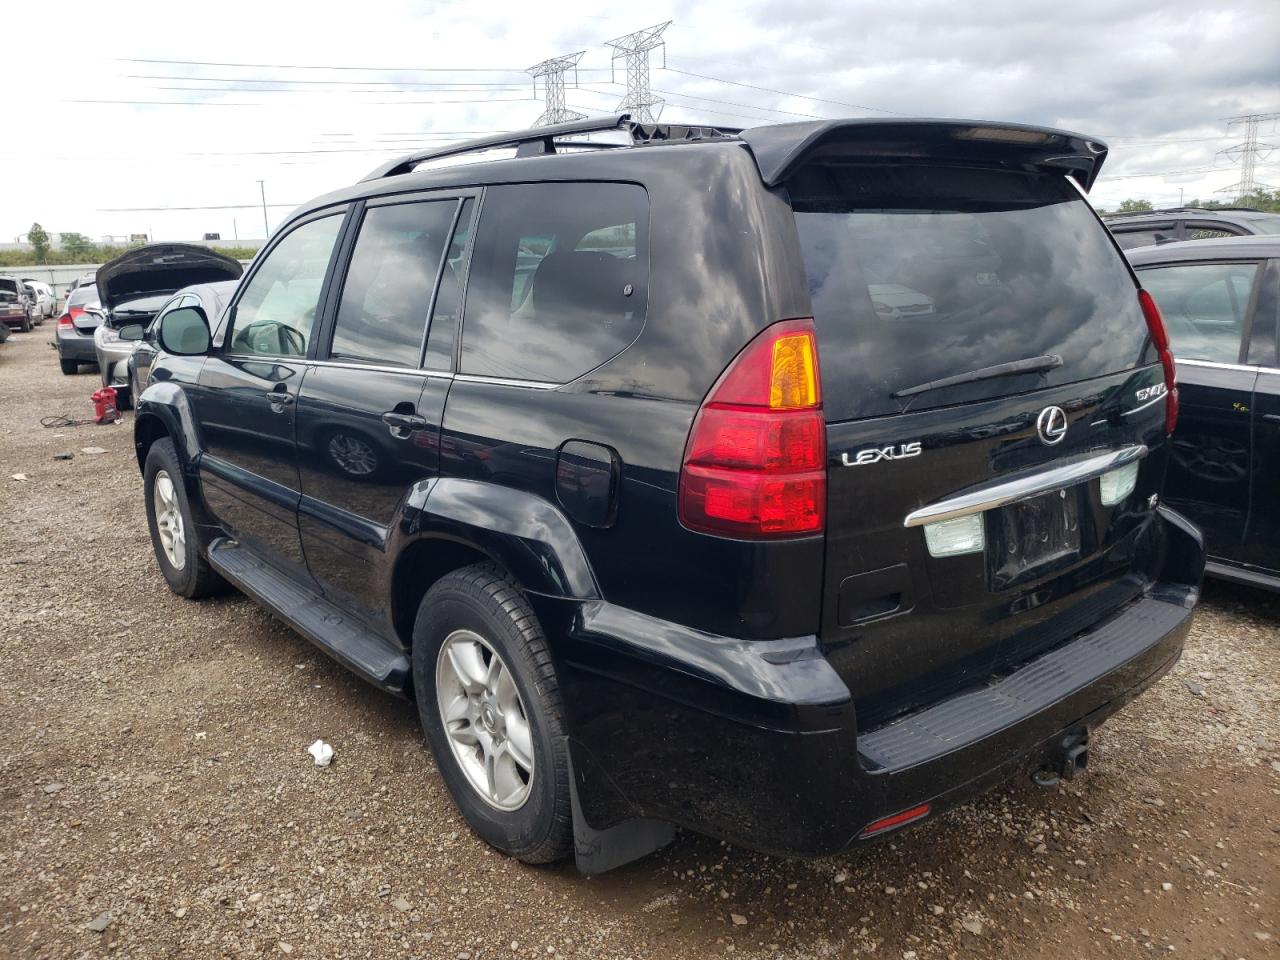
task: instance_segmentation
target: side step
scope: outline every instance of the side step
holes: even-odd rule
[[[209,563],[224,577],[336,660],[382,689],[402,696],[407,694],[412,669],[409,659],[385,640],[345,614],[315,591],[280,572],[231,540],[221,538],[211,545],[208,554]]]

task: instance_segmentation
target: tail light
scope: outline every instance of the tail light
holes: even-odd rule
[[[69,312],[61,315],[58,320],[57,327],[73,327],[73,318]]]
[[[1171,435],[1177,423],[1179,404],[1175,362],[1162,316],[1154,299],[1145,289],[1139,289],[1138,296],[1142,311],[1147,324],[1151,340],[1156,349],[1163,368],[1166,388],[1166,432]]]
[[[691,429],[680,477],[678,502],[680,521],[690,529],[743,539],[785,538],[818,533],[824,529],[826,500],[826,450],[815,330],[811,318],[776,322],[751,341],[722,375],[701,406]]]

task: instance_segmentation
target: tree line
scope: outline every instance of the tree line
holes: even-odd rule
[[[62,232],[60,245],[55,249],[47,232],[38,221],[28,231],[27,237],[31,250],[0,250],[0,266],[51,266],[81,263],[103,263],[134,247],[143,245],[139,242],[127,244],[100,244],[77,232]],[[256,248],[246,247],[219,247],[218,251],[239,260],[252,259],[256,254]]]
[[[1188,208],[1205,209],[1217,209],[1233,207],[1248,207],[1269,212],[1280,213],[1280,190],[1261,190],[1232,201],[1209,200],[1203,202],[1197,198],[1185,202],[1181,205]],[[1127,199],[1122,201],[1115,210],[1106,210],[1099,208],[1099,214],[1116,213],[1132,213],[1149,212],[1156,209],[1150,201],[1138,199]]]

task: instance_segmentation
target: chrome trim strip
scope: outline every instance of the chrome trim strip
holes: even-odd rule
[[[1190,359],[1184,359],[1174,354],[1175,366],[1186,366],[1249,372],[1253,372],[1259,369],[1257,365],[1252,365]]]
[[[390,373],[411,374],[421,376],[448,379],[452,379],[454,375],[446,371],[435,371],[418,368],[401,366],[370,364],[327,359],[307,361],[309,365],[347,369]]]
[[[907,515],[903,525],[908,528],[970,515],[1032,498],[1065,487],[1083,482],[1146,456],[1148,449],[1145,445],[1133,445],[1114,451],[1055,467],[1045,471],[988,486],[920,508]]]
[[[544,390],[553,390],[563,385],[559,383],[528,380],[509,379],[477,375],[455,374],[453,379],[458,382],[481,383]]]

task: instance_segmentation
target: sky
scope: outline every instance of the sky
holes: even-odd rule
[[[51,4],[24,3],[6,11],[7,56],[0,106],[27,119],[25,138],[8,135],[0,146],[0,241],[13,241],[38,220],[49,232],[77,231],[96,239],[143,233],[156,240],[199,239],[205,232],[260,239],[264,234],[262,194],[272,228],[298,203],[359,179],[382,161],[424,146],[532,125],[545,106],[524,69],[545,58],[585,51],[565,97],[569,106],[587,114],[612,112],[625,92],[623,63],[613,66],[607,40],[669,19],[665,47],[651,53],[651,86],[666,102],[660,119],[747,127],[810,118],[924,116],[1006,120],[1069,128],[1107,141],[1112,151],[1092,199],[1104,209],[1132,196],[1166,206],[1214,196],[1240,179],[1233,158],[1219,154],[1243,138],[1226,117],[1280,111],[1280,5],[1273,0],[1080,2],[912,0],[872,3],[861,0],[658,0],[639,6],[567,0],[554,4],[492,0],[254,2],[246,5],[58,0]],[[1258,164],[1257,180],[1280,186],[1280,132],[1274,119],[1262,125],[1262,138],[1278,148]]]

